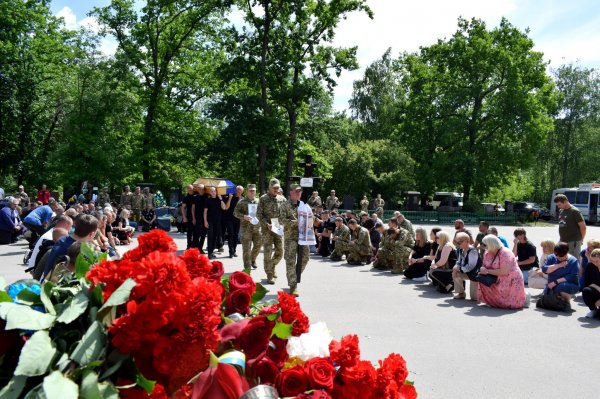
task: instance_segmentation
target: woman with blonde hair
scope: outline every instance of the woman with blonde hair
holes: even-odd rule
[[[415,230],[415,242],[408,260],[409,267],[404,272],[404,276],[409,279],[413,279],[415,281],[427,281],[426,275],[432,262],[427,258],[431,250],[431,242],[427,240],[427,234],[425,228],[420,227]]]
[[[434,260],[430,268],[429,276],[434,286],[442,293],[451,293],[454,287],[452,276],[452,270],[455,264],[456,264],[457,256],[456,250],[448,233],[444,231],[440,231],[436,233],[436,240],[438,244],[438,248],[436,252]]]
[[[579,283],[580,289],[583,289],[585,283],[584,274],[585,276],[585,271],[589,263],[589,259],[592,251],[596,249],[600,249],[600,239],[590,239],[587,243],[587,247],[580,252],[579,261],[580,266],[579,273]]]
[[[483,238],[482,242],[486,247],[486,251],[484,255],[482,266],[479,272],[479,276],[495,276],[497,280],[490,285],[484,284],[480,278],[478,294],[478,299],[483,302],[492,307],[510,309],[519,309],[528,306],[528,298],[524,286],[523,275],[518,265],[517,259],[511,250],[505,247],[502,243],[499,238],[494,235],[490,234]]]
[[[531,270],[530,269],[528,278],[529,282],[528,287],[536,289],[544,289],[548,282],[548,276],[542,272],[541,268],[535,268]],[[539,265],[544,265],[546,260],[549,255],[553,254],[555,244],[557,244],[552,240],[548,239],[541,241],[540,245],[542,249],[542,255],[540,259]]]

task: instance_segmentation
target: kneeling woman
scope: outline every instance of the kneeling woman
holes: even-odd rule
[[[545,263],[542,267],[542,271],[548,275],[548,283],[546,290],[551,289],[555,295],[559,295],[567,301],[570,301],[571,295],[577,293],[579,289],[578,275],[579,271],[579,264],[578,259],[568,253],[569,247],[567,243],[563,242],[559,242],[554,246],[554,254],[547,256]]]
[[[479,286],[478,297],[479,301],[483,302],[492,307],[510,309],[518,309],[523,308],[526,304],[526,294],[523,279],[523,275],[518,265],[517,260],[513,253],[507,248],[505,248],[499,238],[494,235],[488,235],[483,238],[482,242],[486,247],[482,266],[479,273],[481,275],[491,275],[497,277],[497,281],[490,286],[480,283]]]

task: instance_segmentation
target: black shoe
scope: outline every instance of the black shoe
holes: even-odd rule
[[[216,259],[216,256],[213,254],[208,254],[208,259]]]
[[[252,263],[251,268],[253,269],[257,269],[257,267],[256,263]]]
[[[237,253],[235,251],[233,254],[233,257],[238,257]]]
[[[229,258],[233,258],[234,256],[234,255],[230,253],[229,256]]]

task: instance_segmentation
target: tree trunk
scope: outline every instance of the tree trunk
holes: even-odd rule
[[[270,109],[268,101],[267,84],[267,80],[266,76],[267,72],[267,58],[269,46],[269,40],[271,20],[271,16],[269,7],[270,3],[270,0],[264,0],[263,5],[264,11],[263,34],[261,42],[261,75],[260,79],[261,91],[261,99],[263,114],[265,121],[269,120],[270,113]],[[264,142],[259,145],[259,157],[258,161],[259,171],[259,189],[261,194],[266,193],[266,145]]]
[[[290,108],[288,109],[289,127],[286,169],[286,194],[289,190],[293,169],[295,143],[297,131],[298,101],[296,97],[297,87],[299,80],[299,66],[295,65],[292,83],[292,96]]]
[[[155,121],[158,99],[159,90],[156,85],[152,89],[144,123],[144,131],[142,143],[142,174],[144,182],[150,182],[151,171],[150,170],[150,161],[149,157],[150,155],[154,121]]]

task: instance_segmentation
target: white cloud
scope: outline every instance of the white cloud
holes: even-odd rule
[[[88,16],[78,21],[77,17],[70,7],[66,6],[56,13],[56,16],[64,18],[65,28],[71,30],[77,30],[81,28],[84,28],[96,34],[100,32],[101,27],[96,17],[92,16]],[[100,45],[99,49],[102,54],[106,56],[110,56],[114,55],[117,49],[118,45],[115,39],[111,36],[100,38]]]
[[[65,25],[66,29],[73,30],[78,29],[78,26],[76,20],[76,16],[72,10],[72,9],[67,6],[64,6],[60,11],[56,13],[56,17],[63,18]]]

